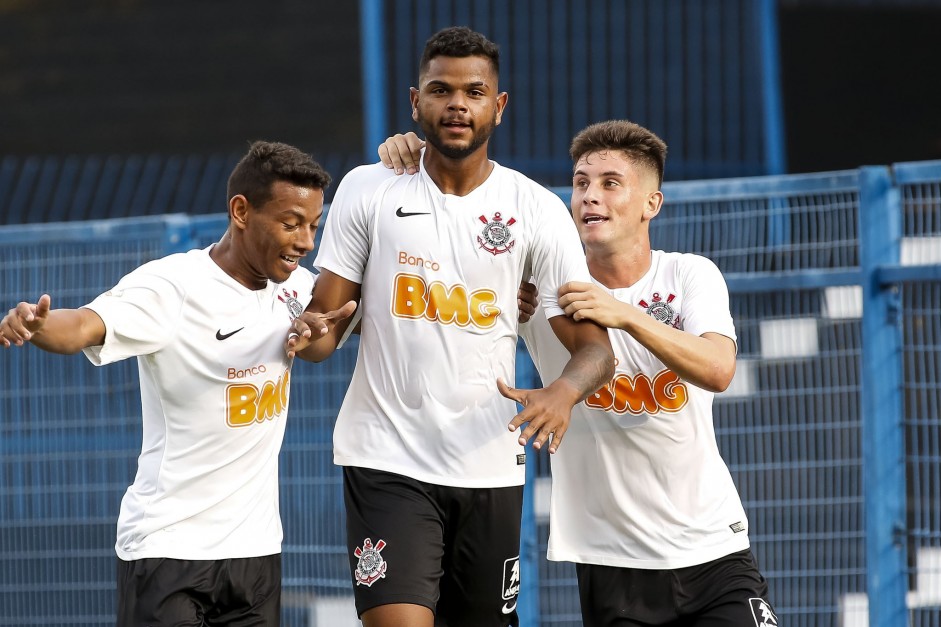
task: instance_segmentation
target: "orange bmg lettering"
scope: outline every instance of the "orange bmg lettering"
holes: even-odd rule
[[[423,278],[415,275],[400,273],[394,278],[392,310],[394,316],[402,318],[415,319],[424,318],[430,321],[463,326],[470,324],[480,328],[492,327],[501,311],[496,305],[496,293],[488,289],[481,289],[468,293],[467,288],[459,284],[449,287],[438,281],[427,284]]]
[[[652,381],[642,373],[632,377],[622,374],[616,375],[610,383],[601,388],[585,400],[587,406],[607,411],[613,411],[620,414],[627,413],[638,415],[645,412],[653,414],[661,411],[672,413],[681,410],[688,402],[688,391],[685,384],[680,382],[679,376],[666,368],[656,375]]]
[[[254,384],[239,384],[229,385],[226,389],[226,414],[227,424],[232,427],[242,427],[273,418],[283,412],[288,405],[290,379],[289,370],[285,370],[282,376],[276,382],[266,381],[262,386],[260,391]]]

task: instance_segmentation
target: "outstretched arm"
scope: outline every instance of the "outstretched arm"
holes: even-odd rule
[[[308,361],[321,362],[334,352],[350,321],[350,317],[354,312],[360,297],[361,286],[329,271],[322,270],[315,285],[312,299],[304,312],[294,320],[290,334],[286,340],[285,349],[289,356],[296,356]]]
[[[734,375],[736,363],[736,345],[732,339],[718,333],[709,332],[697,336],[659,322],[630,304],[618,300],[594,284],[571,282],[560,288],[559,305],[575,320],[590,320],[609,328],[621,329],[629,334],[681,378],[701,388],[714,392],[724,391],[729,385]]]
[[[559,378],[542,389],[525,390],[508,387],[502,380],[498,380],[498,388],[502,395],[524,405],[523,409],[509,424],[509,429],[515,432],[523,423],[529,423],[520,434],[520,444],[524,444],[535,435],[533,447],[539,450],[551,438],[549,453],[555,453],[560,446],[570,420],[572,408],[611,380],[614,373],[614,358],[607,331],[591,322],[577,322],[564,316],[555,316],[549,320],[552,329],[571,355]]]
[[[0,341],[5,349],[14,346],[22,346],[28,342],[45,351],[62,354],[73,354],[87,347],[104,344],[106,329],[104,323],[95,311],[85,308],[51,310],[51,297],[44,293],[36,303],[19,302],[0,322]]]

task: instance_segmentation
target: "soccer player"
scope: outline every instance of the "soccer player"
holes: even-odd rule
[[[648,227],[663,205],[661,185],[667,145],[651,131],[629,121],[617,120],[591,125],[575,136],[570,149],[574,164],[572,210],[594,282],[573,282],[562,286],[558,303],[572,319],[593,321],[608,327],[617,362],[615,377],[574,409],[564,448],[552,458],[549,559],[575,562],[584,624],[589,627],[672,626],[772,627],[778,623],[767,597],[768,587],[750,552],[746,514],[715,440],[712,408],[714,393],[726,390],[735,372],[736,338],[725,281],[712,261],[698,255],[652,250]],[[520,331],[544,381],[557,377],[567,356],[538,311]],[[421,142],[412,135],[391,137],[379,151],[384,161],[401,172],[409,167]]]
[[[36,303],[21,302],[0,321],[0,342],[6,348],[30,343],[43,350],[67,355],[81,351],[98,366],[131,357],[138,358],[142,402],[143,440],[136,477],[123,498],[116,530],[118,626],[218,625],[277,626],[280,622],[282,528],[279,514],[278,461],[288,409],[292,360],[283,351],[284,336],[310,299],[315,276],[298,264],[313,249],[329,175],[299,149],[281,143],[255,142],[233,171],[228,182],[228,227],[218,244],[148,262],[122,278],[116,286],[80,309],[51,309],[51,296],[43,294]],[[326,315],[326,324],[352,313],[352,306]]]
[[[362,319],[360,349],[353,377],[334,430],[335,462],[343,467],[348,539],[357,610],[365,627],[497,626],[518,624],[516,602],[519,589],[519,539],[526,442],[555,451],[561,446],[572,408],[611,378],[614,359],[606,331],[592,322],[578,322],[563,315],[554,296],[564,282],[590,280],[577,234],[563,203],[555,195],[525,177],[488,159],[488,141],[504,112],[508,95],[498,90],[499,50],[482,35],[465,28],[446,28],[429,38],[420,61],[418,87],[411,90],[413,117],[430,141],[415,177],[398,177],[378,163],[355,169],[339,184],[315,264],[322,270],[308,312],[330,311],[361,300]],[[570,354],[543,390],[512,389],[517,338],[517,292],[521,279],[532,276],[544,294],[543,310],[553,334]],[[331,328],[306,314],[294,321],[296,332],[286,344],[301,357],[317,361],[332,353],[344,331],[346,320]],[[515,400],[525,408],[517,415]]]

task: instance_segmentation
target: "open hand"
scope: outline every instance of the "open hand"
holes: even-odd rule
[[[13,345],[20,346],[30,341],[34,334],[42,328],[46,322],[51,306],[51,297],[47,294],[43,294],[37,303],[19,302],[0,322],[0,341],[4,348],[9,348]]]
[[[338,309],[325,313],[318,313],[305,311],[293,321],[292,326],[285,343],[285,350],[289,358],[293,358],[297,353],[307,348],[313,341],[329,332],[340,321],[349,317],[355,312],[357,305],[356,301],[349,301]]]
[[[524,445],[534,436],[533,447],[539,451],[548,441],[550,453],[555,453],[559,448],[570,421],[572,404],[570,391],[563,390],[564,385],[559,380],[547,388],[533,389],[521,389],[510,387],[501,379],[497,379],[498,389],[503,396],[524,406],[522,411],[518,413],[508,425],[509,431],[517,431],[524,423],[528,423],[520,434],[519,441],[520,445]]]

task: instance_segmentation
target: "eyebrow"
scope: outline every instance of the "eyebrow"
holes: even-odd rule
[[[426,87],[433,86],[437,86],[452,87],[452,83],[439,79],[433,79],[426,82]],[[490,87],[485,81],[475,81],[462,85],[463,88]]]
[[[611,177],[609,176],[621,177],[625,176],[623,172],[609,170],[604,172],[600,173],[600,176]],[[582,169],[577,169],[573,174],[573,176],[581,175],[588,176]]]

